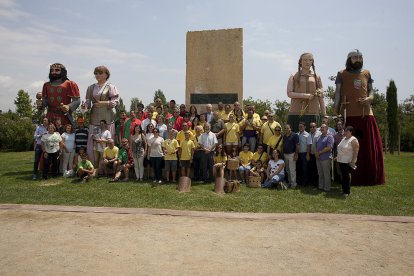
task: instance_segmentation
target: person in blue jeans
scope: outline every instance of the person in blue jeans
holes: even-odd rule
[[[282,156],[281,152],[277,149],[274,149],[272,153],[271,158],[269,161],[266,173],[267,177],[265,181],[262,185],[263,188],[270,188],[277,185],[277,183],[282,182],[284,179],[284,170],[285,164],[282,158]]]
[[[47,129],[49,122],[48,118],[44,117],[42,121],[42,124],[38,126],[37,127],[34,134],[35,144],[35,149],[34,147],[35,152],[35,156],[34,165],[33,175],[32,180],[36,180],[38,176],[38,169],[41,156],[42,156],[41,137],[49,131]]]

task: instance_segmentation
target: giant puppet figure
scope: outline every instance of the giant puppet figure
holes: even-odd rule
[[[38,108],[41,109],[47,107],[47,117],[51,123],[58,118],[60,118],[63,125],[70,124],[74,125],[72,116],[72,112],[77,109],[80,103],[80,96],[79,89],[76,83],[68,79],[67,75],[67,71],[64,65],[59,63],[55,63],[51,65],[50,64],[49,79],[51,81],[44,83],[41,97],[39,96],[36,102]]]
[[[298,64],[298,72],[290,76],[287,87],[287,94],[291,99],[291,103],[288,115],[288,122],[296,133],[298,130],[299,122],[305,122],[308,127],[311,122],[320,122],[319,117],[320,115],[325,116],[326,110],[323,95],[323,88],[320,76],[316,74],[315,69],[313,55],[310,53],[303,53],[300,57]]]
[[[363,57],[360,51],[356,50],[348,53],[346,64],[346,69],[338,72],[336,79],[336,86],[334,106],[334,112],[342,113],[346,126],[353,126],[355,130],[354,135],[358,140],[360,146],[358,156],[358,161],[356,170],[352,174],[352,185],[375,185],[385,183],[383,153],[382,143],[378,127],[374,117],[371,105],[374,98],[373,83],[370,72],[363,69]]]
[[[119,96],[117,88],[112,84],[108,82],[110,76],[110,72],[106,66],[99,66],[94,69],[94,75],[97,82],[91,85],[87,88],[86,97],[85,108],[91,111],[89,130],[89,134],[87,150],[90,159],[96,161],[92,150],[97,148],[97,143],[102,143],[102,147],[106,147],[106,143],[99,142],[100,132],[100,121],[104,119],[107,124],[108,128],[111,133],[111,137],[113,140],[115,134],[114,117],[113,109],[119,104]],[[130,137],[124,137],[128,139]]]

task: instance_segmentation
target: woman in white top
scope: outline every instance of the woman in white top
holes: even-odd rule
[[[160,114],[158,114],[156,118],[156,122],[155,129],[156,127],[159,131],[159,135],[160,137],[164,137],[164,133],[167,131],[167,124],[166,126],[163,122],[163,116]]]
[[[144,180],[143,179],[144,173],[144,162],[145,156],[147,152],[147,142],[146,137],[141,127],[141,125],[136,125],[130,140],[130,147],[132,151],[132,156],[134,160],[134,170],[136,175],[136,179],[140,181]]]
[[[63,144],[63,153],[62,172],[64,175],[67,170],[72,170],[73,168],[73,164],[75,152],[75,135],[73,132],[73,128],[71,124],[67,124],[65,127],[65,132],[61,135]]]
[[[154,137],[149,140],[148,141],[148,158],[150,159],[152,168],[153,168],[154,178],[154,182],[162,183],[162,163],[164,154],[163,152],[162,145],[164,141],[164,139],[163,138],[159,136],[159,130],[155,128],[153,132],[154,136]]]
[[[266,188],[270,188],[276,184],[280,182],[283,182],[284,178],[284,170],[285,164],[282,158],[282,156],[281,152],[277,149],[274,149],[272,153],[271,158],[269,161],[268,166],[266,171],[267,177],[265,181],[262,185],[262,187]]]
[[[43,179],[47,179],[49,170],[50,163],[52,163],[52,170],[51,172],[53,176],[57,176],[59,166],[58,161],[58,157],[60,154],[63,146],[62,141],[61,135],[56,130],[56,126],[51,122],[48,127],[48,132],[42,136],[41,141],[41,146],[44,153],[44,160]]]
[[[342,192],[345,197],[349,196],[350,192],[351,172],[356,169],[356,163],[358,155],[359,149],[359,143],[356,137],[353,136],[354,128],[351,126],[347,126],[345,130],[345,136],[337,146],[337,156],[336,160],[340,167],[342,174]]]

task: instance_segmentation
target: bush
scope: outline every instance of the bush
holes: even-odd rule
[[[33,148],[33,134],[35,130],[35,127],[32,123],[31,119],[26,117],[22,118],[19,117],[14,114],[5,114],[0,116],[0,148],[3,150],[22,151],[26,151]]]

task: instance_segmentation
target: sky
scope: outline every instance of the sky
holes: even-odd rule
[[[364,54],[364,68],[370,70],[376,87],[381,93],[385,93],[390,80],[394,80],[398,89],[398,101],[402,101],[414,93],[409,66],[413,62],[414,36],[413,2],[401,0],[332,1],[220,0],[133,1],[129,0],[63,0],[59,1],[41,0],[0,0],[0,111],[15,110],[14,100],[19,89],[26,90],[34,101],[36,92],[41,91],[43,83],[47,81],[49,65],[56,62],[64,63],[68,71],[68,77],[77,83],[84,100],[87,86],[95,82],[93,71],[96,66],[106,65],[111,73],[110,82],[115,84],[128,110],[131,97],[137,97],[147,104],[151,102],[157,89],[161,89],[168,100],[175,99],[177,103],[185,103],[186,50],[186,33],[190,31],[243,28],[243,82],[244,98],[267,100],[289,100],[285,92],[289,76],[297,70],[297,63],[300,55],[305,52],[313,52],[317,74],[321,76],[324,88],[335,85],[328,78],[344,68],[347,54],[354,49],[358,49]]]

